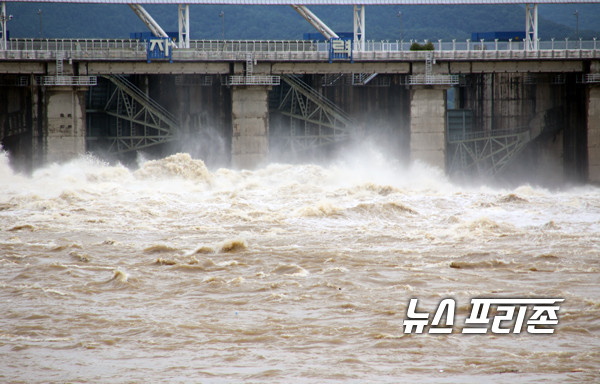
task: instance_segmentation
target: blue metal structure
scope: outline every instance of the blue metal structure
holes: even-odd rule
[[[152,59],[168,59],[172,64],[172,56],[171,39],[167,37],[153,37],[146,40],[147,52],[147,62],[150,63]]]
[[[351,40],[339,38],[331,38],[329,46],[329,62],[338,61],[340,60],[353,62],[353,41]]]

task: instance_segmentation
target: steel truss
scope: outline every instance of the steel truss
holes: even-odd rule
[[[352,80],[352,84],[355,85],[366,85],[378,75],[378,73],[353,73]]]
[[[354,50],[365,51],[365,43],[366,39],[365,34],[365,5],[354,5],[353,31],[354,39]]]
[[[116,118],[116,136],[106,138],[112,141],[108,152],[117,153],[123,153],[142,149],[172,141],[176,138],[178,124],[175,117],[124,77],[119,75],[108,75],[104,77],[110,80],[116,87],[105,105],[104,110],[107,114]]]
[[[190,30],[189,23],[190,25],[189,12],[189,4],[180,4],[178,11],[178,20],[179,30],[178,29],[179,36],[179,48],[183,48],[190,49]]]
[[[464,173],[469,175],[476,174],[486,177],[493,176],[501,172],[517,154],[521,152],[532,139],[531,134],[529,129],[522,129],[518,131],[499,131],[488,134],[484,133],[474,133],[460,134],[448,138],[448,149],[450,153],[449,172],[451,174]]]
[[[321,87],[327,87],[334,86],[339,84],[357,86],[364,86],[387,87],[391,85],[391,81],[389,76],[381,76],[377,73],[355,73],[347,74],[342,73],[338,74],[326,74],[322,75]]]
[[[278,109],[282,115],[289,119],[289,130],[283,135],[275,138],[282,142],[278,143],[296,154],[334,143],[348,140],[351,136],[351,130],[355,125],[352,119],[342,110],[331,101],[296,77],[284,75],[280,77],[290,87],[283,91]]]
[[[291,4],[291,7],[295,10],[311,24],[320,33],[328,40],[332,38],[338,38],[338,35],[320,19],[304,5],[299,5]]]

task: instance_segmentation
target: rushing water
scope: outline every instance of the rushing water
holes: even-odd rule
[[[273,164],[255,171],[207,170],[202,161],[180,154],[160,160],[143,162],[137,170],[108,165],[87,156],[64,165],[52,165],[26,177],[11,172],[5,154],[0,161],[0,382],[269,382],[273,383],[374,382],[597,382],[600,378],[600,189],[589,186],[554,191],[528,186],[507,190],[453,185],[437,170],[418,165],[407,168],[388,162],[377,154],[326,166]],[[554,334],[461,335],[461,320],[468,316],[471,297],[563,298]],[[402,325],[410,298],[419,298],[419,309],[433,313],[442,298],[457,300],[456,326],[452,335],[404,334]]]

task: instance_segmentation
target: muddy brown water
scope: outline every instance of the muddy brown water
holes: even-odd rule
[[[418,164],[406,169],[377,157],[327,166],[272,164],[256,171],[208,170],[201,161],[182,154],[144,163],[136,170],[108,165],[89,157],[42,169],[27,177],[13,173],[4,154],[0,161],[0,382],[203,382],[309,383],[422,382],[597,382],[600,378],[600,188],[587,186],[550,190],[525,185],[517,188],[464,187],[450,183],[439,171]],[[476,297],[563,297],[554,334],[461,335],[461,320],[468,316],[470,299]],[[441,299],[451,297],[457,302],[456,325],[451,335],[404,334],[402,325],[410,298],[418,298],[420,308],[432,313]]]

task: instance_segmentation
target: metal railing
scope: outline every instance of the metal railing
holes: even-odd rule
[[[519,127],[514,129],[499,130],[489,131],[465,132],[448,132],[447,142],[451,143],[466,142],[479,140],[489,138],[501,138],[507,136],[515,135],[519,135],[524,133],[529,132],[529,127]]]
[[[459,75],[448,75],[438,74],[426,75],[420,74],[418,75],[410,75],[408,78],[408,85],[431,85],[435,84],[440,85],[454,85],[459,84]]]
[[[173,60],[184,61],[236,61],[245,60],[245,54],[253,52],[255,60],[270,61],[324,61],[329,59],[329,43],[324,41],[296,40],[192,40],[188,49],[173,49]],[[6,50],[0,50],[0,60],[55,60],[61,53],[65,59],[109,61],[128,60],[145,60],[147,55],[147,43],[141,40],[131,39],[47,39],[17,38],[8,40]],[[538,42],[539,49],[534,51],[525,50],[525,44],[521,41],[477,41],[433,41],[435,59],[449,60],[507,60],[600,58],[600,43],[594,40],[554,40]],[[407,61],[424,60],[428,51],[410,51],[413,41],[389,41],[367,41],[363,51],[353,51],[354,61],[381,61],[392,60]]]
[[[249,75],[235,75],[231,76],[227,76],[226,81],[226,85],[259,85],[274,86],[280,84],[280,76],[271,76]]]
[[[592,74],[586,74],[583,79],[583,83],[600,83],[600,74],[596,73]]]
[[[95,86],[97,83],[97,76],[66,76],[62,75],[60,76],[36,76],[35,80],[37,84],[47,86]]]

